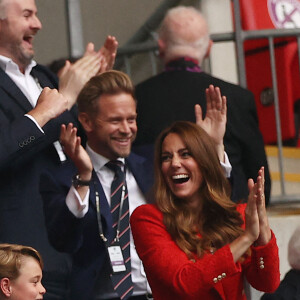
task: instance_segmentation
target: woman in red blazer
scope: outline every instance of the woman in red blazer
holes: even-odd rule
[[[137,251],[143,263],[155,300],[185,300],[202,299],[209,300],[224,299],[233,300],[246,299],[243,284],[244,275],[253,287],[261,291],[272,292],[278,287],[280,280],[278,250],[275,237],[270,229],[266,212],[264,198],[264,168],[259,170],[256,184],[250,178],[248,204],[237,205],[230,201],[228,183],[218,160],[223,160],[224,152],[221,129],[226,121],[226,101],[217,88],[210,87],[207,92],[208,104],[208,115],[204,121],[198,118],[198,126],[189,122],[177,122],[162,132],[157,141],[155,156],[155,204],[139,206],[131,216],[131,227]]]

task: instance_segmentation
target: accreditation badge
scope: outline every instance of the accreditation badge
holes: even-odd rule
[[[121,247],[119,244],[119,243],[116,242],[112,245],[107,247],[108,254],[110,261],[113,273],[116,274],[126,271],[126,267],[125,264]]]

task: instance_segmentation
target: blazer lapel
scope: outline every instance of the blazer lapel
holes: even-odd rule
[[[55,87],[49,79],[46,74],[38,70],[36,65],[36,67],[33,68],[30,74],[35,78],[42,88],[48,87],[54,89],[52,88],[56,88]]]
[[[0,68],[0,87],[8,93],[21,108],[23,108],[23,109],[25,113],[29,111],[33,108],[32,106],[26,97],[18,87],[8,75]]]
[[[144,157],[139,156],[133,153],[126,160],[127,163],[137,182],[137,183],[144,195],[146,195],[149,191],[153,184],[153,168]]]

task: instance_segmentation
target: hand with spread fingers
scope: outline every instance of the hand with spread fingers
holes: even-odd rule
[[[82,180],[90,180],[92,175],[92,170],[93,168],[91,160],[86,151],[81,144],[81,138],[77,134],[77,128],[72,125],[74,124],[70,123],[67,126],[62,124],[61,129],[60,138],[60,142],[63,147],[64,151],[68,156],[74,163]]]
[[[84,56],[99,53],[102,59],[98,73],[99,74],[101,73],[112,69],[114,65],[117,52],[118,44],[118,42],[114,36],[112,36],[108,35],[103,45],[96,53],[94,43],[88,43],[86,49]]]
[[[227,112],[226,97],[221,95],[221,92],[219,88],[211,85],[206,90],[206,100],[207,106],[206,115],[203,120],[201,105],[195,105],[195,110],[196,124],[203,128],[210,136],[214,141],[216,145],[218,154],[221,161],[223,161],[224,155],[224,151],[223,138],[226,130]]]

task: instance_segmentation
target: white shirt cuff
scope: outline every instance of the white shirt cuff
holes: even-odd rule
[[[66,198],[66,204],[69,209],[75,217],[79,218],[83,218],[88,211],[89,207],[89,196],[90,192],[89,188],[88,191],[83,200],[81,198],[74,186],[71,186],[71,187]]]
[[[30,115],[26,114],[23,116],[25,116],[32,120],[36,125],[43,134],[44,132],[40,126],[35,119],[35,118]]]
[[[224,162],[219,161],[221,162],[220,163],[223,168],[225,176],[228,178],[230,177],[232,169],[232,167],[228,158],[228,156],[226,152],[224,150]]]

